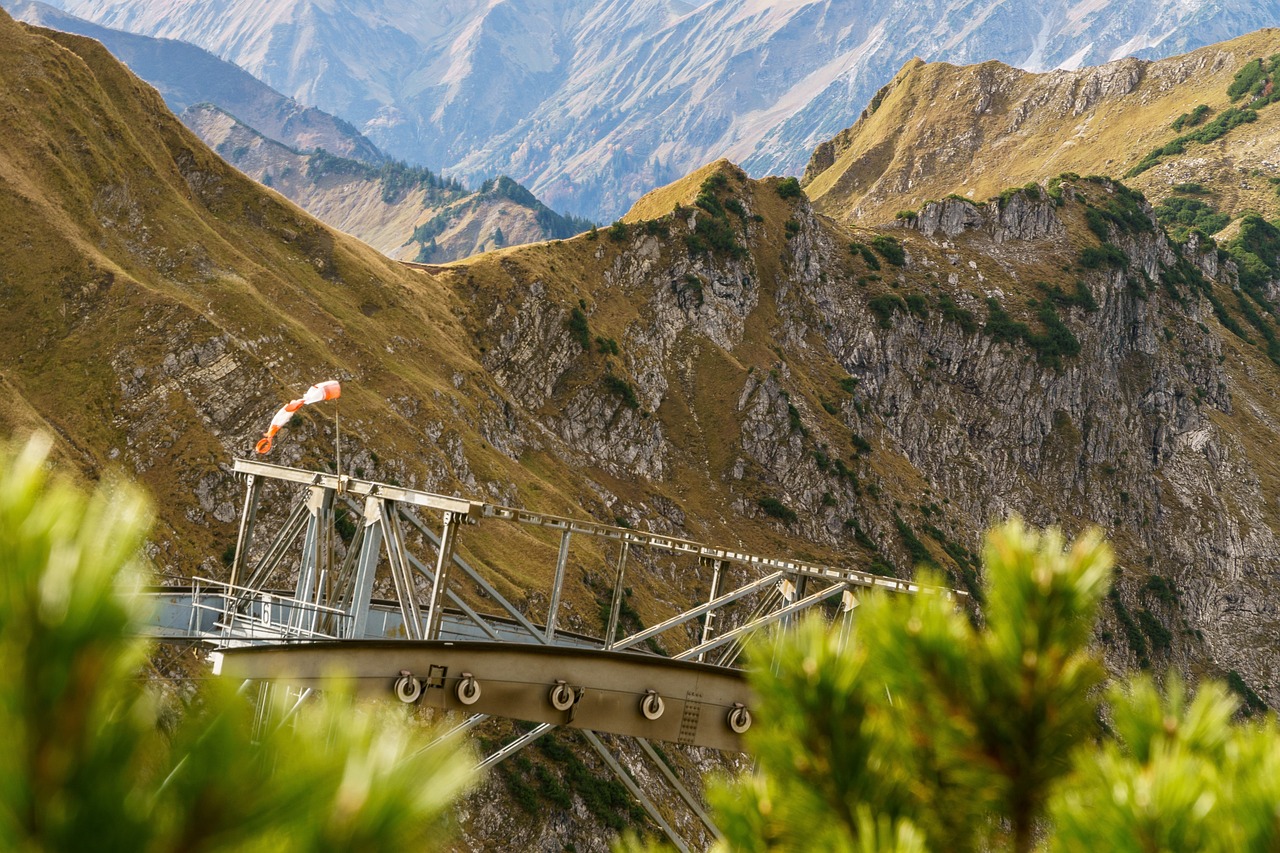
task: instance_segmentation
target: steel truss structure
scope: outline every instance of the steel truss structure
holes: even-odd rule
[[[752,724],[752,695],[736,664],[745,640],[755,632],[834,599],[847,627],[857,603],[853,590],[863,588],[962,597],[963,593],[845,568],[746,553],[670,536],[442,495],[347,476],[236,459],[234,468],[247,487],[229,583],[197,579],[189,591],[164,590],[156,634],[203,639],[216,646],[214,671],[239,680],[289,684],[303,700],[335,670],[355,679],[361,690],[468,715],[454,730],[467,730],[493,715],[539,724],[481,762],[492,766],[557,727],[576,728],[679,849],[690,848],[595,732],[631,738],[711,834],[719,833],[700,805],[648,743],[649,739],[740,752],[742,735]],[[547,612],[532,615],[515,606],[456,551],[463,527],[501,521],[560,533]],[[707,600],[648,628],[618,637],[628,563],[634,552],[689,558],[710,582]],[[618,544],[605,637],[596,639],[561,630],[558,624],[573,540]],[[285,520],[267,537],[258,530],[258,511],[268,482],[297,493]],[[458,592],[465,581],[501,613],[482,616]],[[667,657],[644,651],[649,642],[673,632],[675,646],[692,645]],[[373,596],[380,569],[389,573],[396,600],[387,603]],[[338,511],[359,520],[345,539],[338,533]],[[750,577],[734,587],[727,581],[734,567]],[[282,574],[295,575],[290,592],[276,587]],[[410,546],[415,541],[435,553],[424,560]],[[420,600],[419,583],[430,592]]]

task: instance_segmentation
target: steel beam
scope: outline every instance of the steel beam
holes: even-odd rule
[[[243,473],[311,486],[317,486],[336,491],[341,487],[345,493],[363,497],[374,496],[415,506],[479,518],[483,513],[483,504],[465,499],[447,496],[334,474],[309,471],[266,463],[238,459],[233,462],[236,473]]]
[[[266,552],[243,585],[247,588],[256,590],[263,587],[282,559],[286,550],[304,527],[307,516],[306,496],[295,502],[288,517],[269,545]]]
[[[261,478],[249,473],[246,478],[246,494],[237,535],[236,548],[230,572],[230,586],[236,586],[247,556],[247,552],[254,530],[262,483]]]
[[[562,533],[557,559],[556,570],[551,591],[549,609],[546,625],[545,635],[548,640],[553,640],[557,619],[560,599],[566,571],[569,552],[570,539],[572,534],[571,530],[565,529]]]
[[[483,516],[617,540],[657,550],[721,560],[791,573],[798,573],[817,579],[901,592],[943,595],[949,597],[968,597],[965,592],[860,571],[855,569],[827,566],[803,561],[775,558],[717,547],[686,539],[516,508],[484,503],[482,507]]]
[[[400,608],[407,638],[413,640],[425,639],[421,618],[421,609],[417,601],[415,584],[410,573],[406,557],[406,548],[401,527],[398,523],[398,514],[394,505],[390,508],[384,500],[379,507],[379,519],[383,529],[388,561]]]
[[[617,777],[663,831],[667,838],[683,853],[691,853],[688,845],[645,794],[612,754],[592,731],[584,730],[583,735],[593,747]]]
[[[723,834],[703,808],[698,800],[679,779],[668,765],[648,741],[643,738],[635,738],[636,741],[691,810],[699,819],[712,835],[718,839],[724,839]]]
[[[629,550],[629,542],[624,540],[621,545],[611,603],[608,625],[604,637],[604,649],[610,649],[614,647],[623,594],[625,569]]]
[[[782,572],[775,572],[706,603],[682,612],[659,624],[631,635],[615,643],[612,649],[617,650],[627,649],[688,621],[773,585],[782,576]]]
[[[718,559],[709,560],[713,568],[713,573],[708,600],[714,602],[720,595],[724,572],[727,561]],[[700,644],[706,644],[714,633],[713,623],[716,615],[713,608],[705,612],[703,627]],[[704,655],[699,655],[699,661],[704,660]]]
[[[301,560],[294,598],[300,602],[319,602],[319,579],[327,561],[325,534],[331,523],[327,509],[331,507],[333,492],[313,487],[308,490],[306,502],[307,518]],[[308,629],[306,611],[297,609],[291,616],[290,624],[297,629]]]
[[[523,643],[420,641],[320,641],[302,644],[233,648],[215,652],[215,673],[235,679],[268,679],[298,687],[321,687],[334,672],[353,680],[357,690],[369,695],[390,697],[404,671],[423,686],[413,700],[431,708],[492,715],[732,751],[743,750],[741,737],[728,726],[727,715],[738,703],[750,708],[755,699],[741,672],[710,665],[646,655]],[[656,691],[661,702],[653,702],[651,691]]]
[[[539,629],[530,622],[527,617],[509,602],[463,558],[455,552],[452,559],[454,564],[459,568],[475,583],[481,588],[487,596],[523,628],[527,631],[534,640],[541,644],[546,644],[550,642]],[[435,545],[438,549],[442,540],[439,536],[412,513],[402,510],[404,517]]]
[[[450,601],[480,628],[491,639],[497,640],[500,636],[485,619],[465,602],[457,593],[449,588],[447,595]],[[363,524],[358,527],[356,535],[344,561],[341,577],[345,579],[354,561],[353,553],[364,534],[366,528]],[[409,565],[434,585],[434,575],[418,557],[406,549],[405,555]],[[409,514],[400,509],[400,515],[421,531],[426,532],[419,521]],[[366,611],[372,587],[364,594]],[[364,636],[367,623],[359,635],[354,635],[352,639],[359,639]],[[348,508],[355,509],[353,502],[346,497]],[[342,580],[340,589],[345,590],[348,584]],[[461,560],[455,555],[455,562]]]
[[[523,734],[513,741],[486,757],[476,766],[480,769],[485,769],[494,766],[543,736],[556,727],[548,722],[539,725],[532,730]]]
[[[779,609],[724,634],[708,642],[673,656],[674,660],[690,660],[707,651],[751,633],[778,620],[805,609],[843,591],[844,587],[840,585],[835,585]]]
[[[361,549],[357,561],[356,578],[349,609],[352,620],[352,637],[356,639],[363,637],[367,630],[369,608],[382,542],[382,500],[375,497],[366,498],[362,524]]]
[[[443,527],[438,546],[437,562],[428,613],[426,639],[433,640],[438,639],[443,615],[444,599],[447,591],[449,570],[453,562],[457,526],[460,520],[454,513],[447,511],[443,513]]]

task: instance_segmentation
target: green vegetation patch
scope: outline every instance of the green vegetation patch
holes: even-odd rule
[[[1245,716],[1252,716],[1256,713],[1263,714],[1270,709],[1265,702],[1244,680],[1237,670],[1230,670],[1227,674],[1226,679],[1227,687],[1243,700],[1245,704],[1241,710]]]
[[[620,398],[625,406],[633,410],[638,409],[640,405],[634,389],[628,381],[611,373],[606,373],[602,380],[605,387],[608,392]]]
[[[853,240],[849,245],[850,254],[861,257],[865,264],[871,269],[877,271],[881,269],[880,261],[871,248],[864,244]]]
[[[612,776],[595,776],[574,751],[560,742],[556,734],[552,732],[538,740],[537,745],[542,754],[555,766],[563,769],[565,782],[570,792],[579,797],[589,812],[605,825],[617,832],[647,824],[648,817],[621,782]]]
[[[719,194],[728,191],[729,183],[722,173],[717,172],[705,178],[694,204],[704,213],[697,217],[694,232],[685,236],[686,247],[691,254],[721,253],[740,260],[748,255],[748,250],[738,242],[737,234]]]
[[[787,524],[791,524],[795,522],[798,517],[795,511],[791,509],[779,500],[770,496],[759,498],[757,504],[764,513],[769,516],[780,520]]]
[[[1225,247],[1238,266],[1241,286],[1248,291],[1261,293],[1268,282],[1280,278],[1280,228],[1252,212],[1242,218],[1239,234]]]
[[[1079,355],[1081,344],[1059,316],[1053,300],[1048,298],[1037,305],[1037,318],[1043,326],[1043,332],[1034,332],[1028,324],[1013,319],[993,296],[987,299],[989,316],[982,332],[997,340],[1009,344],[1024,343],[1035,351],[1039,362],[1055,369],[1061,368],[1063,358]]]
[[[1242,218],[1240,230],[1235,238],[1227,245],[1226,251],[1238,268],[1240,290],[1235,294],[1239,311],[1246,321],[1256,329],[1263,340],[1266,353],[1272,362],[1280,366],[1280,335],[1277,331],[1278,310],[1267,294],[1268,284],[1280,278],[1280,228],[1251,212]],[[1220,322],[1244,340],[1250,340],[1214,294],[1210,292],[1209,297]]]
[[[913,565],[932,564],[934,559],[927,548],[907,523],[895,512],[892,516],[903,545],[910,557]]]
[[[983,328],[983,332],[997,341],[1012,344],[1016,344],[1024,340],[1030,334],[1030,330],[1026,323],[1014,320],[1007,312],[995,297],[988,297],[987,301],[988,315],[987,321]]]
[[[1181,132],[1184,128],[1197,126],[1204,123],[1212,109],[1206,104],[1200,104],[1194,108],[1191,112],[1182,114],[1172,122],[1171,127],[1177,132]]]
[[[1103,243],[1111,239],[1110,230],[1112,226],[1124,233],[1136,234],[1154,232],[1154,225],[1144,209],[1145,197],[1138,191],[1105,177],[1089,176],[1085,180],[1098,185],[1109,191],[1103,201],[1086,200],[1086,224]]]
[[[1108,591],[1108,598],[1113,608],[1129,649],[1134,655],[1141,669],[1149,669],[1151,665],[1146,638],[1143,632],[1123,602],[1114,586]]]
[[[858,611],[856,643],[814,618],[777,642],[755,648],[747,668],[755,696],[752,712],[769,726],[752,737],[755,762],[708,795],[726,849],[833,850],[1236,850],[1259,851],[1274,848],[1274,753],[1280,746],[1280,729],[1273,718],[1241,725],[1229,721],[1238,704],[1227,686],[1204,678],[1190,688],[1176,670],[1156,681],[1148,675],[1113,678],[1089,642],[1108,583],[1109,556],[1095,539],[1086,539],[1064,555],[1061,535],[1011,542],[1020,530],[983,548],[991,607],[974,623],[942,596],[890,596]],[[651,849],[636,842],[624,848],[630,853]]]
[[[686,273],[681,280],[672,283],[672,288],[683,308],[691,304],[698,308],[705,303],[704,283],[700,277],[692,273]]]
[[[929,314],[927,303],[925,298],[922,294],[916,293],[906,294],[905,303],[908,311],[913,315],[923,319],[927,318]]]
[[[1180,601],[1180,595],[1174,582],[1159,575],[1151,575],[1143,585],[1143,591],[1150,594],[1163,604],[1169,607],[1176,607]]]
[[[1117,246],[1107,241],[1098,246],[1087,246],[1081,252],[1077,263],[1087,269],[1099,269],[1105,267],[1111,267],[1117,269],[1124,269],[1128,263],[1128,259],[1125,253]]]
[[[901,297],[891,294],[882,294],[871,298],[868,302],[868,307],[877,318],[879,325],[883,328],[890,328],[892,315],[896,311],[906,312],[907,308],[905,301]]]
[[[876,235],[871,242],[872,247],[889,263],[896,266],[904,266],[906,261],[904,248],[897,239],[887,235]]]
[[[938,301],[938,308],[944,320],[959,325],[964,333],[972,333],[978,329],[977,321],[972,312],[959,306],[949,294],[943,294]]]
[[[801,197],[804,194],[797,178],[793,177],[786,177],[777,184],[776,191],[780,198],[787,199],[793,199]]]
[[[1153,652],[1165,652],[1171,647],[1172,633],[1144,606],[1137,611],[1139,625],[1149,641]]]
[[[1037,182],[1032,181],[1020,187],[1012,187],[1004,189],[997,198],[998,204],[1001,208],[1005,207],[1011,199],[1018,195],[1023,195],[1034,201],[1041,200],[1041,188]],[[953,196],[956,198],[967,201],[969,200],[959,196]]]
[[[583,350],[590,351],[591,347],[591,337],[587,318],[579,306],[573,306],[566,324],[572,336],[580,345]]]
[[[1027,336],[1026,341],[1037,353],[1040,363],[1056,368],[1060,368],[1062,358],[1078,355],[1081,349],[1079,341],[1070,330],[1061,320],[1052,301],[1040,302],[1036,315],[1046,330],[1042,333],[1034,333]]]
[[[1098,307],[1097,302],[1085,281],[1077,279],[1072,292],[1068,293],[1056,285],[1052,285],[1045,282],[1036,282],[1037,287],[1055,304],[1064,307],[1078,307],[1088,312],[1095,311]]]
[[[1206,235],[1211,235],[1223,229],[1232,220],[1228,214],[1221,213],[1211,204],[1198,198],[1190,198],[1183,195],[1175,195],[1168,198],[1154,210],[1160,224],[1165,227],[1171,237],[1180,242],[1184,242],[1193,230]],[[1186,184],[1178,186],[1190,186],[1199,187],[1198,184]]]

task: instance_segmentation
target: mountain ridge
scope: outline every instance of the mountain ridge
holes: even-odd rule
[[[1026,181],[1045,181],[1062,172],[1123,176],[1153,151],[1180,135],[1171,125],[1204,103],[1206,121],[1239,105],[1226,94],[1233,80],[1248,62],[1280,52],[1280,29],[1268,29],[1169,59],[1154,61],[1128,59],[1082,71],[1030,74],[996,62],[960,67],[939,63],[909,62],[878,94],[857,122],[816,149],[803,178],[807,189],[823,211],[839,217],[892,223],[895,213],[953,193],[979,202]],[[1172,186],[1195,181],[1211,187],[1217,201],[1236,216],[1251,208],[1270,216],[1280,211],[1269,184],[1248,188],[1253,170],[1280,176],[1280,166],[1265,154],[1277,138],[1277,113],[1263,109],[1256,121],[1232,129],[1229,136],[1194,145],[1125,180],[1160,202],[1171,193]]]
[[[214,105],[196,104],[184,111],[180,118],[225,159],[253,179],[280,192],[323,221],[366,242],[392,258],[428,263],[453,261],[486,250],[509,245],[570,237],[588,229],[591,223],[556,214],[520,186],[504,177],[488,181],[471,191],[428,170],[394,162],[373,166],[319,152],[301,152],[274,142]]]
[[[101,42],[137,74],[155,85],[175,114],[201,102],[215,102],[270,138],[298,149],[324,149],[334,154],[377,164],[387,157],[347,122],[282,95],[243,70],[194,45],[171,39],[155,39],[95,25],[37,0],[4,0],[3,6],[16,19],[39,26],[82,35]]]
[[[723,155],[743,163],[751,174],[800,173],[813,147],[848,125],[881,85],[910,56],[967,63],[993,58],[1016,64],[1081,67],[1134,52],[1169,54],[1244,33],[1280,19],[1276,0],[1215,2],[1011,3],[882,2],[865,8],[830,0],[778,3],[715,0],[690,8],[653,0],[609,0],[603,3],[456,2],[430,17],[400,0],[367,0],[338,9],[300,0],[263,10],[244,2],[222,5],[126,0],[63,0],[63,7],[112,26],[193,41],[251,70],[281,90],[349,119],[395,157],[431,165],[467,181],[507,173],[555,208],[607,222],[622,214],[637,197]]]
[[[393,161],[346,122],[281,95],[241,69],[187,43],[136,35],[98,26],[33,0],[5,0],[5,4],[20,20],[96,39],[159,89],[167,104],[224,157],[256,180],[280,178],[274,187],[327,222],[371,243],[389,255],[423,261],[449,261],[498,245],[566,237],[590,227],[591,223],[557,215],[527,192],[509,192],[499,201],[482,192],[464,193],[460,185],[425,170]],[[314,154],[320,150],[350,163],[330,162]],[[210,103],[224,118],[208,113]],[[340,183],[334,173],[347,176]]]

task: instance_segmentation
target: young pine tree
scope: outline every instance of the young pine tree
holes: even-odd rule
[[[748,745],[759,761],[757,772],[711,784],[708,796],[725,839],[719,849],[738,851],[1109,850],[1275,850],[1280,840],[1280,732],[1272,716],[1260,725],[1233,726],[1236,704],[1222,686],[1206,682],[1192,700],[1178,678],[1170,675],[1165,698],[1147,678],[1103,692],[1104,669],[1087,645],[1111,576],[1111,551],[1096,533],[1085,534],[1066,549],[1057,531],[1034,532],[1015,519],[989,533],[983,555],[988,592],[983,626],[977,629],[953,601],[934,595],[868,595],[856,613],[856,630],[847,644],[819,620],[810,620],[779,644],[757,645],[751,678],[757,697]]]
[[[136,637],[143,614],[136,593],[142,570],[139,550],[150,521],[146,503],[135,488],[119,481],[100,484],[88,498],[65,483],[49,482],[47,440],[36,438],[19,450],[0,449],[0,850],[204,851],[261,849],[274,851],[431,849],[442,845],[449,803],[472,779],[472,758],[454,748],[417,752],[402,713],[396,718],[375,707],[354,707],[335,695],[302,710],[287,725],[272,726],[257,740],[251,737],[253,708],[228,685],[208,682],[176,721],[163,714],[156,694],[146,686],[143,670],[150,648]]]

